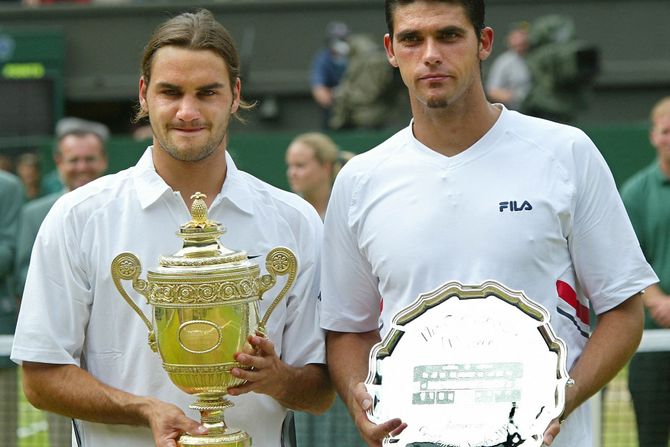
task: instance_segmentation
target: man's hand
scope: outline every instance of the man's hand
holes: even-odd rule
[[[151,399],[146,414],[153,436],[156,447],[177,447],[177,440],[182,434],[187,433],[194,435],[203,435],[207,433],[207,429],[199,423],[187,417],[181,409],[174,405],[160,401],[156,399]]]
[[[352,417],[362,437],[367,444],[372,447],[380,447],[384,438],[388,435],[395,436],[401,433],[408,425],[402,422],[398,417],[384,422],[380,424],[375,424],[368,419],[366,412],[371,408],[372,402],[372,398],[363,383],[358,383],[352,392],[353,399],[355,400],[355,404],[350,406],[352,412]]]
[[[268,338],[257,335],[248,336],[248,341],[253,350],[246,350],[235,354],[235,360],[241,364],[252,369],[233,368],[230,373],[235,377],[246,380],[245,384],[227,389],[230,395],[237,396],[251,392],[269,395],[279,401],[285,398],[286,391],[289,387],[286,382],[290,379],[290,368],[277,356],[274,345]]]
[[[543,438],[543,444],[547,446],[551,446],[555,438],[560,432],[560,426],[559,419],[557,418],[552,420],[548,428],[544,433]]]
[[[670,296],[664,294],[663,298],[659,298],[655,300],[647,302],[647,305],[650,315],[657,324],[662,327],[666,328],[670,328]]]

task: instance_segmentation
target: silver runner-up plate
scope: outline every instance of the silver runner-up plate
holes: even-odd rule
[[[534,447],[542,445],[543,433],[553,419],[561,415],[564,410],[566,385],[571,382],[566,369],[566,348],[564,342],[556,337],[549,323],[549,312],[520,292],[511,290],[495,281],[488,281],[480,285],[464,285],[458,282],[449,282],[432,292],[420,295],[413,304],[397,313],[385,338],[371,349],[366,386],[374,401],[368,416],[372,422],[379,423],[399,417],[408,427],[396,436],[387,436],[382,445],[417,447],[439,446],[452,447]]]

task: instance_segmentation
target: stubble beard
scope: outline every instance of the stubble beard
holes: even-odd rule
[[[176,160],[187,162],[198,162],[206,159],[212,155],[224,142],[227,134],[225,131],[221,136],[216,135],[209,139],[198,149],[189,149],[185,150],[176,143],[172,141],[165,135],[158,135],[155,131],[154,133],[159,145],[166,153]]]
[[[161,148],[173,158],[180,161],[191,162],[199,162],[209,157],[216,150],[219,145],[213,142],[209,142],[196,151],[182,151],[175,145],[158,141],[161,146]]]
[[[426,104],[428,108],[433,109],[444,109],[448,107],[449,103],[447,99],[441,98],[432,98],[434,99],[429,99]]]

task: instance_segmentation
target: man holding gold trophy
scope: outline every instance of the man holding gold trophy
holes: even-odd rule
[[[102,178],[63,196],[51,210],[37,236],[11,358],[23,365],[25,394],[35,407],[73,417],[77,445],[89,447],[250,446],[270,447],[282,445],[282,424],[288,408],[320,414],[330,405],[334,396],[325,365],[324,337],[316,313],[319,288],[321,221],[312,207],[297,196],[268,185],[238,169],[226,151],[229,119],[241,108],[249,108],[240,98],[239,57],[228,32],[207,10],[177,15],[157,28],[145,49],[139,85],[139,116],[149,116],[154,141],[134,167]],[[147,280],[139,278],[143,267],[148,267]],[[267,274],[261,274],[259,263],[266,266]],[[229,227],[226,235],[218,221]]]
[[[383,38],[389,62],[398,69],[408,90],[413,118],[410,125],[375,148],[352,159],[337,176],[325,219],[322,276],[321,326],[327,330],[328,364],[332,379],[369,446],[536,446],[587,447],[591,445],[590,413],[585,401],[611,380],[634,353],[642,334],[642,291],[658,280],[644,259],[606,163],[586,134],[575,128],[526,116],[487,101],[482,85],[480,65],[492,52],[493,30],[484,24],[484,0],[385,0],[388,34]],[[491,349],[503,336],[520,334],[515,316],[506,322],[497,312],[511,307],[521,316],[542,322],[548,316],[559,343],[548,328],[540,338],[548,354],[567,352],[562,358],[572,380],[548,385],[556,390],[536,414],[555,404],[557,409],[532,436],[526,438],[518,427],[519,401],[536,379],[516,357],[534,355],[525,340],[518,345],[499,345],[512,359],[507,361]],[[390,370],[385,364],[412,335],[406,328],[421,316],[431,317],[408,351],[421,352],[429,342],[437,340],[434,358],[463,345],[459,360],[416,364],[403,379],[395,373],[406,366],[400,360]],[[479,407],[496,410],[507,405],[508,417],[483,438],[478,430],[493,416]],[[497,307],[477,306],[478,312],[461,312],[459,304],[482,304],[493,295]],[[398,405],[374,423],[378,407],[397,401]],[[482,361],[477,352],[489,352],[500,358],[494,362]],[[592,334],[589,328],[589,307],[599,318]],[[431,425],[413,415],[417,413],[434,418]],[[386,395],[372,392],[393,382]],[[401,359],[414,361],[411,352]]]

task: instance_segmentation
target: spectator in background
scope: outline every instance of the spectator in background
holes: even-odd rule
[[[658,155],[657,159],[650,165],[636,174],[623,185],[621,194],[644,254],[660,279],[659,284],[648,287],[643,297],[645,308],[645,329],[670,328],[670,97],[666,97],[656,104],[651,113],[652,128],[650,134],[650,140]],[[640,447],[667,447],[670,433],[670,351],[637,353],[629,364],[629,387],[635,410]]]
[[[342,22],[332,22],[328,24],[326,32],[326,46],[319,51],[314,58],[311,66],[310,81],[312,96],[322,110],[322,128],[327,129],[330,116],[330,112],[333,102],[334,89],[338,86],[345,71],[346,70],[350,48],[347,40],[350,32],[348,26]]]
[[[110,134],[108,127],[103,124],[74,117],[65,117],[58,121],[55,130],[55,136],[57,141],[67,134],[80,132],[82,128],[100,137],[105,144],[108,139]],[[57,167],[42,177],[42,190],[44,195],[55,193],[62,193],[66,187],[61,177],[61,173]],[[54,148],[54,160],[58,155],[58,143]]]
[[[331,129],[363,128],[370,129],[376,129],[383,126],[395,101],[397,95],[394,71],[387,61],[385,50],[371,36],[364,34],[352,34],[348,40],[350,49],[347,67],[338,87],[333,94],[330,118],[328,124]]]
[[[18,177],[5,171],[0,171],[0,331],[1,335],[14,334],[18,305],[12,290],[11,284],[16,246],[16,235],[20,209],[25,197],[24,187]],[[0,389],[7,393],[0,400],[0,445],[10,447],[16,446],[17,423],[18,408],[14,390],[18,388],[17,369],[6,355],[0,358]]]
[[[588,95],[600,70],[600,50],[594,45],[578,38],[575,21],[572,17],[560,14],[550,14],[534,19],[530,26],[528,35],[529,49],[525,59],[532,81],[528,92],[523,102],[521,112],[533,116],[563,123],[574,123],[580,112],[589,106]]]
[[[326,209],[335,176],[344,163],[354,155],[353,153],[340,151],[334,141],[326,135],[318,132],[299,134],[289,145],[286,152],[287,177],[291,190],[300,195],[316,209],[323,220],[325,216]]]
[[[107,126],[103,124],[84,120],[77,118],[63,118],[56,126],[56,143],[53,154],[57,172],[62,186],[60,190],[24,205],[21,212],[21,223],[18,234],[16,260],[16,278],[17,296],[22,295],[30,259],[32,246],[40,226],[51,207],[62,194],[73,190],[99,177],[106,171],[108,164],[105,146],[109,133]]]
[[[57,123],[56,132],[57,141],[53,153],[57,171],[64,187],[58,191],[27,203],[21,209],[20,225],[17,233],[16,244],[15,279],[16,295],[21,297],[25,284],[33,244],[41,224],[54,203],[63,193],[71,191],[101,176],[107,170],[107,157],[105,145],[109,132],[105,125],[76,118],[64,118]],[[47,413],[50,442],[66,438],[62,443],[69,443],[70,431],[70,420],[54,413]]]
[[[287,177],[291,190],[300,195],[316,209],[322,219],[324,219],[330,194],[335,177],[341,168],[354,154],[350,152],[340,151],[335,142],[325,134],[318,132],[310,132],[297,135],[289,145],[286,152]],[[350,417],[346,407],[338,396],[332,408],[318,417],[302,412],[295,412],[295,424],[298,446],[306,446],[335,447],[339,446],[356,447],[365,445]]]
[[[10,155],[4,154],[0,154],[0,170],[8,172],[13,172],[14,170],[14,164],[13,159]]]
[[[37,154],[31,152],[27,152],[18,156],[15,167],[16,173],[21,180],[24,186],[27,200],[32,200],[42,196],[41,181],[41,172],[40,159]]]
[[[489,71],[486,86],[486,91],[489,101],[504,104],[508,109],[519,110],[531,87],[531,74],[526,61],[526,57],[529,46],[528,38],[529,24],[524,21],[512,23],[506,39],[508,49],[494,60]]]

